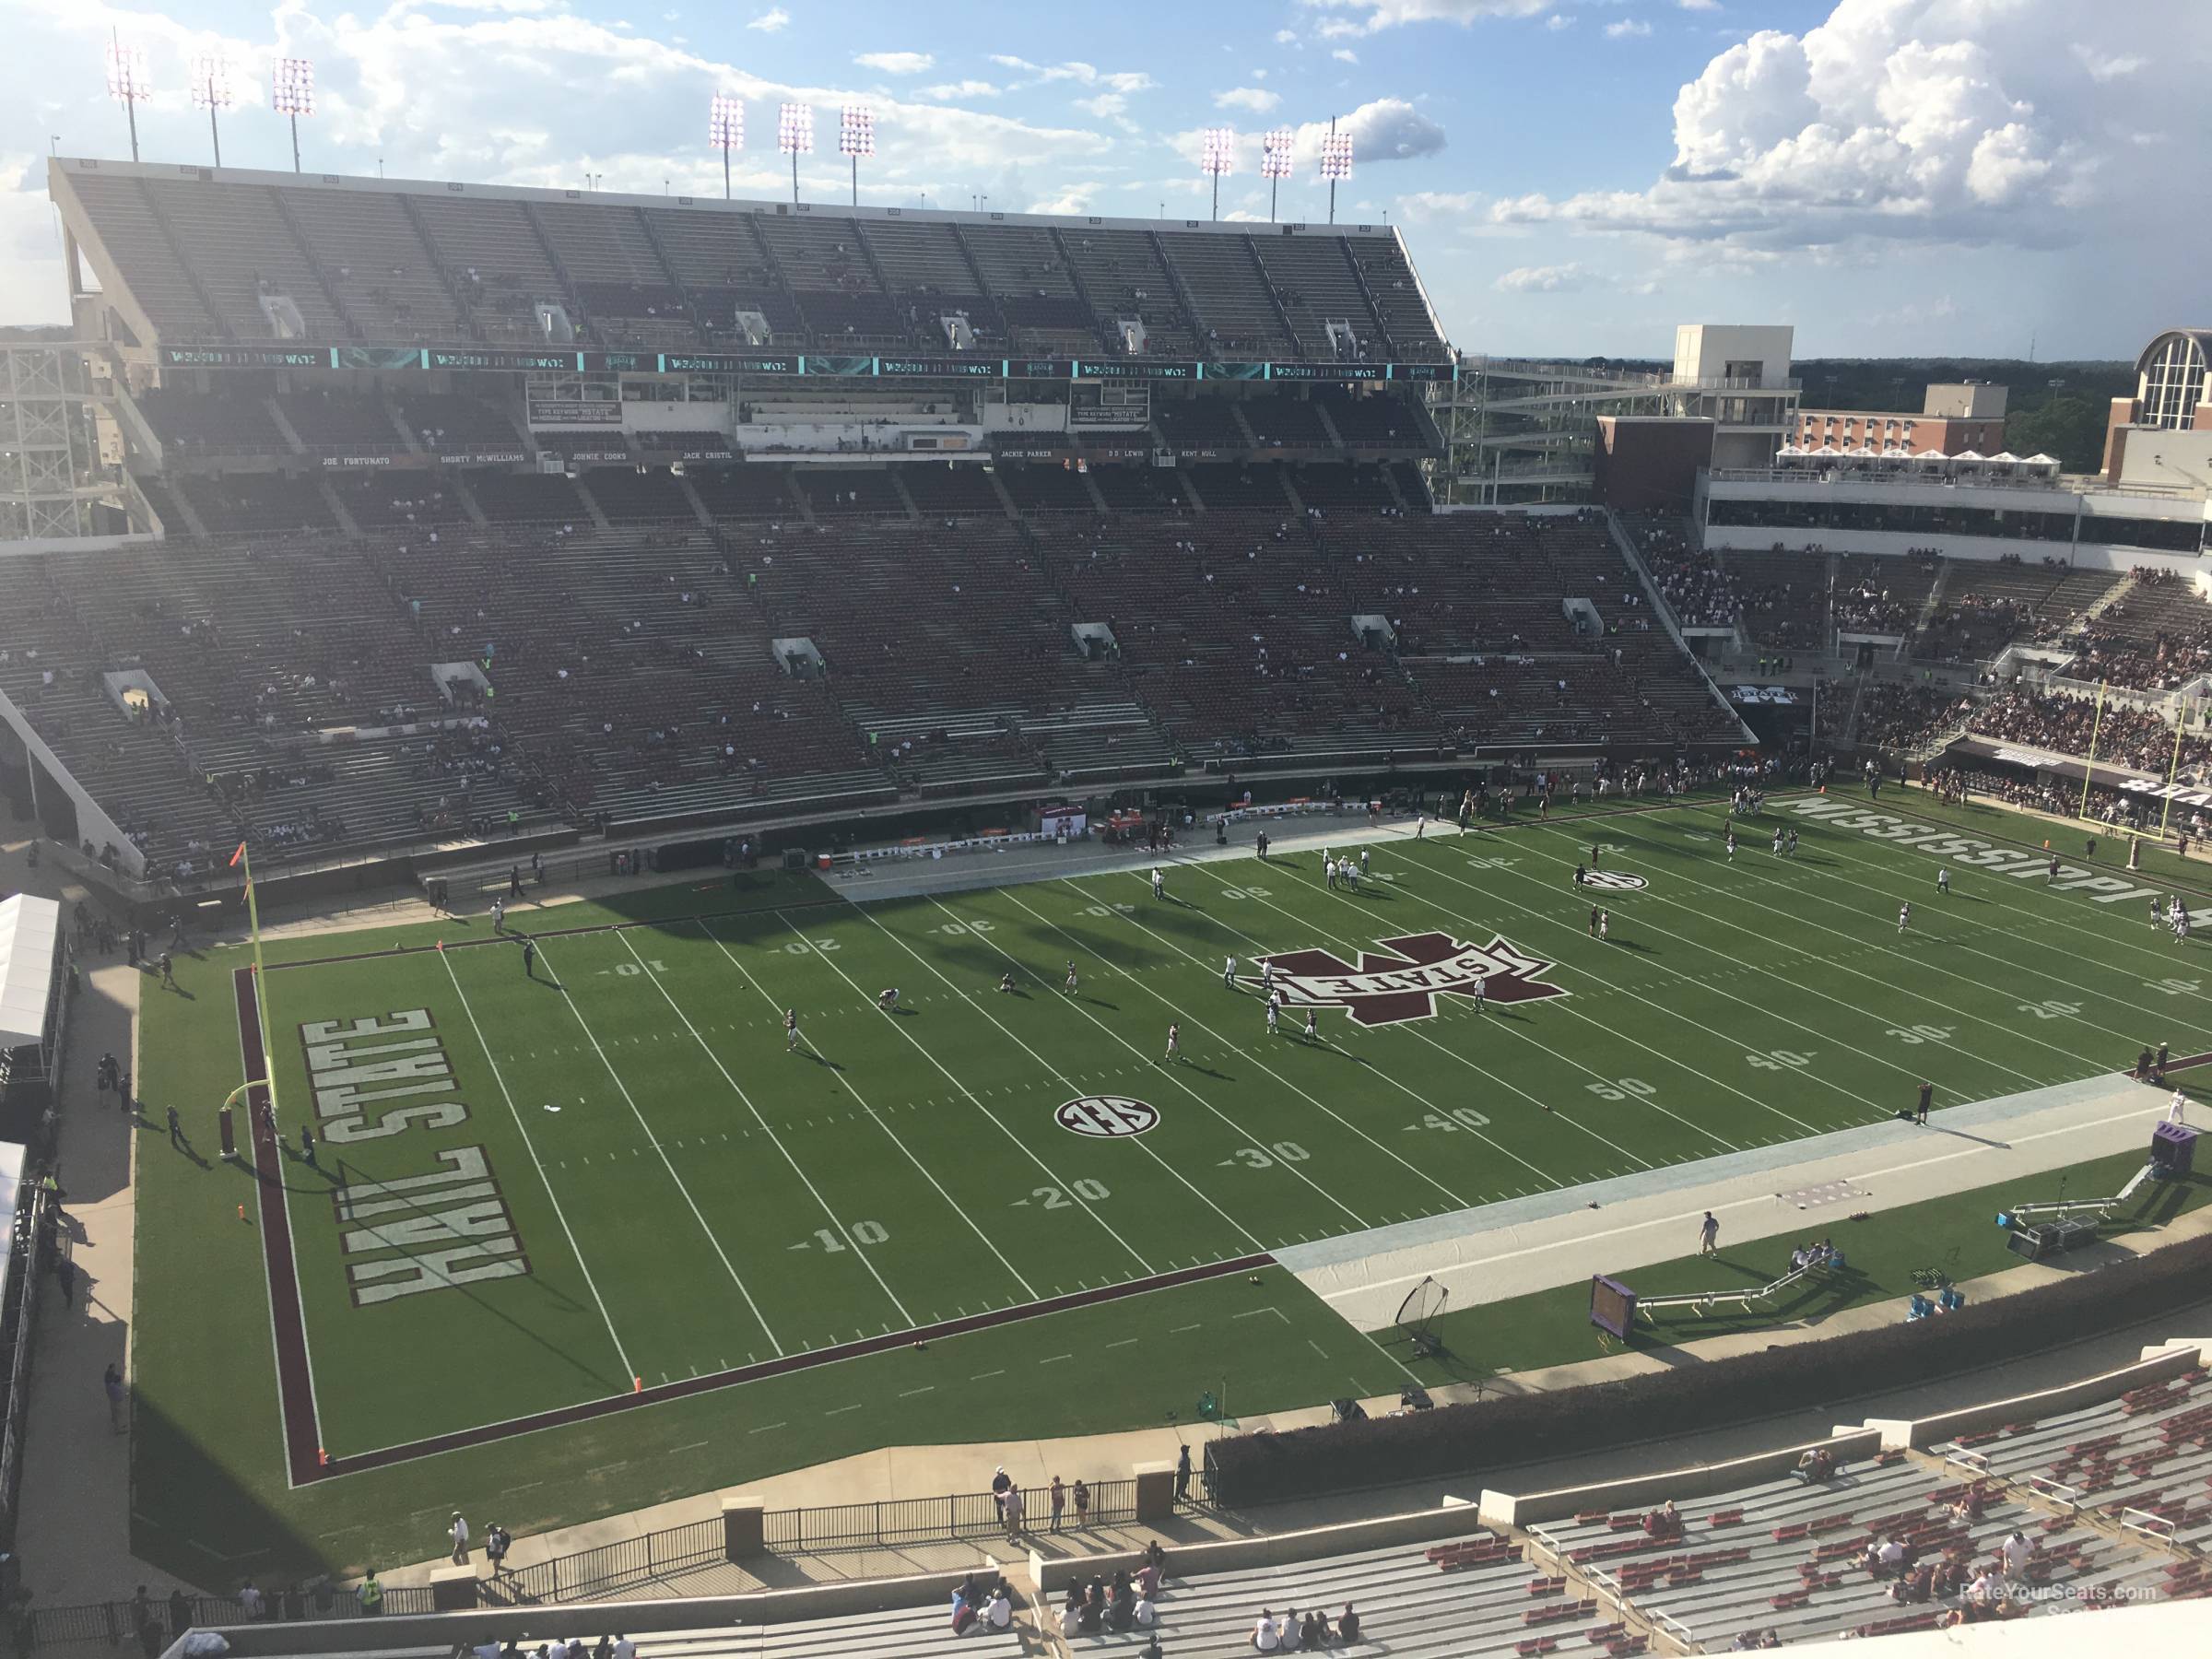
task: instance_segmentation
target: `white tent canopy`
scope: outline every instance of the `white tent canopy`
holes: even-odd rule
[[[23,893],[0,901],[0,1047],[14,1048],[43,1041],[46,1013],[52,996],[62,911],[57,901]]]

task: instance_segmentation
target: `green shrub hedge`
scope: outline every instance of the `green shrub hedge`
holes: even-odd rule
[[[1215,1502],[1243,1505],[1517,1467],[1614,1444],[1685,1435],[2002,1363],[2077,1338],[2126,1326],[2206,1299],[2212,1236],[2159,1249],[2135,1262],[2116,1265],[1930,1319],[1884,1327],[1570,1389],[1507,1396],[1400,1416],[1218,1440],[1205,1447],[1205,1477]]]

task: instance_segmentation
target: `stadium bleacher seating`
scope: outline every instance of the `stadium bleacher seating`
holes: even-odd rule
[[[172,445],[179,456],[237,456],[288,453],[291,450],[269,412],[267,397],[259,393],[224,389],[200,393],[185,388],[151,388],[135,394],[135,404],[166,449]]]
[[[1594,1512],[1540,1527],[1531,1535],[1569,1568],[1599,1568],[1616,1579],[1639,1610],[1676,1620],[1708,1652],[1722,1650],[1742,1631],[1775,1631],[1784,1643],[1935,1627],[1973,1600],[1961,1590],[1919,1595],[1911,1573],[1869,1569],[1868,1550],[1895,1539],[1920,1563],[1955,1562],[1971,1580],[2017,1529],[2027,1534],[2034,1553],[2022,1574],[2029,1584],[2088,1585],[2156,1568],[2140,1553],[2065,1517],[2054,1517],[1984,1483],[1978,1520],[1956,1509],[1971,1483],[1940,1478],[1924,1464],[1900,1453],[1884,1453],[1814,1484],[1786,1477],[1679,1502],[1677,1530],[1652,1532],[1646,1516]],[[2006,1618],[2069,1603],[2017,1600],[2006,1604]]]
[[[1253,447],[1234,406],[1223,401],[1193,399],[1154,401],[1153,422],[1168,446],[1184,452],[1241,453]]]
[[[1823,554],[1800,552],[1751,552],[1730,550],[1722,555],[1724,569],[1737,579],[1741,592],[1743,622],[1754,639],[1761,644],[1788,649],[1826,650],[1829,644],[1829,560]]]
[[[337,472],[328,481],[350,517],[360,530],[402,529],[411,525],[432,527],[466,523],[467,515],[457,488],[448,480],[431,473],[373,470],[363,472]]]
[[[812,470],[800,482],[816,517],[909,517],[905,502],[888,468],[877,467],[840,467]]]
[[[917,511],[925,518],[963,517],[971,514],[1004,516],[1004,506],[989,477],[978,465],[944,463],[904,465],[900,476]]]
[[[564,475],[482,471],[469,474],[467,484],[488,521],[500,524],[554,524],[572,527],[589,525],[589,512],[574,486]]]
[[[2212,1541],[2212,1391],[2203,1371],[2194,1371],[2168,1382],[2150,1384],[2089,1408],[2009,1428],[2002,1435],[1965,1442],[1990,1475],[2103,1513],[2200,1556]],[[2190,1594],[2212,1594],[2212,1583],[2191,1584]]]
[[[712,519],[735,521],[796,519],[801,511],[792,493],[788,474],[778,466],[754,465],[688,466],[687,478]]]
[[[1208,511],[1226,513],[1249,512],[1288,514],[1289,500],[1282,488],[1283,467],[1276,464],[1236,465],[1232,464],[1201,464],[1184,469],[1190,484]]]
[[[406,446],[387,404],[377,394],[319,390],[289,393],[276,399],[277,408],[310,453],[372,453],[402,450]]]
[[[584,482],[604,515],[611,524],[697,523],[697,516],[680,482],[665,467],[627,468],[603,467],[594,469]]]
[[[254,473],[231,472],[219,475],[187,475],[177,479],[177,487],[211,535],[257,535],[291,531],[332,531],[338,526],[322,492],[322,480],[316,476],[295,477],[275,472]]]
[[[2170,571],[2134,572],[2126,590],[2095,618],[2062,639],[2077,652],[2067,672],[2077,677],[2150,689],[2171,689],[2212,668],[2212,607],[2192,584]]]
[[[1356,1641],[1332,1641],[1325,1651],[1363,1659],[1397,1655],[1411,1659],[1472,1659],[1554,1650],[1531,1644],[1545,1641],[1626,1653],[1643,1651],[1632,1639],[1616,1650],[1606,1647],[1620,1631],[1592,1643],[1590,1634],[1610,1623],[1596,1603],[1528,1565],[1523,1546],[1485,1532],[1472,1537],[1430,1547],[1400,1546],[1306,1562],[1181,1578],[1171,1569],[1155,1601],[1158,1636],[1164,1653],[1198,1659],[1252,1653],[1252,1634],[1264,1610],[1280,1618],[1319,1610],[1335,1625],[1347,1604],[1359,1610],[1362,1627]],[[1139,1653],[1153,1631],[1075,1633],[1065,1641],[1070,1654]],[[1039,1611],[1058,1629],[1056,1606]]]
[[[860,219],[745,209],[422,190],[368,190],[206,177],[127,176],[80,170],[70,176],[84,216],[166,340],[266,339],[287,334],[265,300],[288,299],[311,340],[540,342],[539,304],[563,307],[580,340],[625,348],[677,349],[745,344],[740,313],[763,319],[759,347],[947,349],[943,316],[959,314],[979,347],[1061,357],[1125,351],[1117,325],[1141,322],[1147,356],[1442,361],[1447,353],[1395,237],[1259,237],[1241,229],[1077,229],[1006,216],[982,223],[920,214]]]
[[[1074,469],[1072,465],[1065,465],[1051,462],[1000,464],[996,469],[998,478],[1019,511],[1026,512],[1095,513],[1097,508],[1085,477]]]
[[[401,393],[397,398],[402,419],[424,450],[433,453],[510,452],[520,449],[523,441],[513,420],[508,413],[478,398],[458,394]]]
[[[1146,465],[1112,465],[1092,468],[1089,476],[1110,512],[1186,512],[1189,509],[1174,472]]]
[[[2054,636],[2071,627],[2117,580],[2110,571],[2077,571],[2059,563],[1951,559],[1947,565],[1937,608],[1912,646],[1912,655],[1928,660],[1966,662],[1990,659],[2017,639]]]
[[[1182,299],[1156,238],[1149,232],[1099,228],[1056,231],[1055,240],[1067,255],[1072,280],[1079,282],[1089,299],[1100,326],[1113,339],[1116,327],[1124,319],[1140,322],[1146,329],[1147,356],[1187,357],[1196,354],[1199,332]]]

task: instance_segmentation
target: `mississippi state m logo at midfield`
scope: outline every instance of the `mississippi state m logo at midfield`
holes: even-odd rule
[[[1357,967],[1324,949],[1309,949],[1268,956],[1288,1005],[1344,1007],[1357,1023],[1371,1027],[1434,1017],[1438,994],[1473,997],[1475,979],[1484,976],[1487,999],[1501,1003],[1535,1002],[1569,994],[1542,977],[1554,964],[1524,955],[1500,935],[1482,946],[1461,942],[1445,933],[1432,932],[1380,940],[1378,952],[1362,951]]]

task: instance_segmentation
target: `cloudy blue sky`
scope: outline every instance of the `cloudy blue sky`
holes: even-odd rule
[[[2212,142],[2212,0],[1122,0],[1112,6],[806,0],[407,0],[352,8],[325,0],[124,6],[96,0],[0,0],[0,323],[65,316],[55,223],[42,194],[45,154],[127,155],[123,112],[104,97],[102,51],[112,29],[142,46],[157,95],[139,115],[147,159],[205,161],[208,135],[182,89],[192,57],[219,51],[237,65],[241,106],[225,123],[226,161],[288,167],[284,124],[268,111],[267,66],[280,52],[314,60],[322,108],[304,131],[309,169],[570,187],[596,173],[610,190],[719,192],[719,159],[704,145],[708,98],[727,91],[747,106],[738,190],[775,196],[789,182],[772,143],[781,100],[812,102],[828,149],[840,102],[865,100],[877,111],[879,155],[862,168],[863,201],[1140,216],[1204,214],[1197,133],[1220,124],[1241,134],[1223,214],[1265,218],[1258,134],[1271,125],[1299,129],[1299,175],[1283,188],[1284,218],[1322,216],[1312,136],[1334,115],[1355,135],[1355,170],[1338,217],[1400,223],[1453,339],[1470,351],[1665,355],[1677,320],[1791,322],[1801,356],[1938,352],[2123,357],[2162,325],[2212,322],[2212,224],[2202,176]],[[833,152],[802,165],[806,194],[842,201],[848,182]]]

